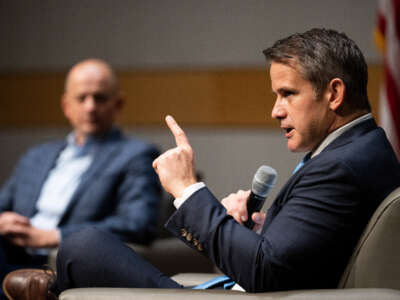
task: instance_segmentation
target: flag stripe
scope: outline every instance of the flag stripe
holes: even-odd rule
[[[384,36],[386,35],[386,19],[382,12],[378,12],[377,23],[377,27],[380,33]]]
[[[385,130],[400,160],[400,0],[379,0],[378,5],[376,31],[382,35],[376,35],[376,45],[382,50],[384,58],[384,72],[385,78],[382,86],[380,110],[381,124]]]
[[[395,132],[397,139],[400,139],[400,100],[399,102],[400,96],[399,91],[395,81],[388,67],[385,67],[385,71],[386,85],[387,95],[386,95],[394,125],[396,132]]]
[[[400,0],[394,0],[393,2],[392,0],[393,10],[394,24],[397,40],[399,43],[400,39],[400,22],[399,18],[400,14]]]

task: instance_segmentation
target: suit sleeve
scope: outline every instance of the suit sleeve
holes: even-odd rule
[[[24,164],[26,164],[26,160],[29,160],[29,155],[31,151],[24,155],[20,158],[12,173],[10,177],[5,181],[0,190],[0,213],[6,211],[12,211],[16,192],[17,188],[17,183],[24,169]]]
[[[215,262],[219,268],[249,292],[312,288],[327,288],[336,286],[362,228],[365,224],[365,220],[360,220],[361,210],[357,185],[350,169],[336,162],[330,165],[320,164],[298,178],[297,182],[287,192],[286,196],[278,198],[268,212],[267,217],[271,219],[268,227],[261,236],[242,226],[226,213],[224,208],[206,188],[199,191],[186,201],[182,206],[170,219],[166,226],[178,237],[190,246],[201,251]],[[202,246],[195,247],[194,239]],[[187,237],[187,232],[191,233],[189,241]]]
[[[104,217],[99,217],[96,221],[68,222],[60,227],[62,239],[74,232],[79,231],[87,227],[95,227],[99,229],[113,233],[125,242],[140,243],[148,243],[154,238],[157,224],[159,201],[161,197],[161,190],[159,181],[152,167],[152,162],[158,155],[158,150],[153,147],[147,146],[145,150],[134,156],[119,176],[112,176],[100,179],[94,184],[91,187],[93,195],[108,198],[101,203],[114,203],[112,207],[104,207],[104,209],[98,209],[104,213]],[[95,190],[107,190],[107,194]],[[90,206],[86,209],[90,212]],[[86,201],[83,198],[81,202]]]
[[[12,175],[4,184],[1,188],[0,193],[0,213],[11,210],[12,207],[13,197],[15,186],[15,175]]]

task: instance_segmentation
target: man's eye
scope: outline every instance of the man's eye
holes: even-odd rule
[[[294,92],[292,91],[283,91],[282,94],[283,97],[288,97],[294,94]]]
[[[97,103],[102,103],[107,101],[108,100],[108,96],[103,94],[97,94],[93,96],[95,97],[94,98]]]

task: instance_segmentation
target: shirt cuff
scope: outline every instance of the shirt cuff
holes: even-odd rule
[[[177,210],[192,194],[193,194],[202,188],[206,186],[204,182],[198,182],[196,183],[191,185],[186,188],[185,189],[182,194],[182,196],[175,199],[173,203]]]

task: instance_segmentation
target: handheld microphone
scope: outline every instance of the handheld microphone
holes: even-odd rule
[[[253,178],[251,192],[249,198],[247,202],[248,220],[243,224],[248,228],[252,229],[255,225],[251,218],[252,214],[257,211],[260,211],[264,203],[268,193],[270,189],[274,186],[276,182],[277,174],[276,170],[272,167],[263,165],[263,166],[259,167]]]

